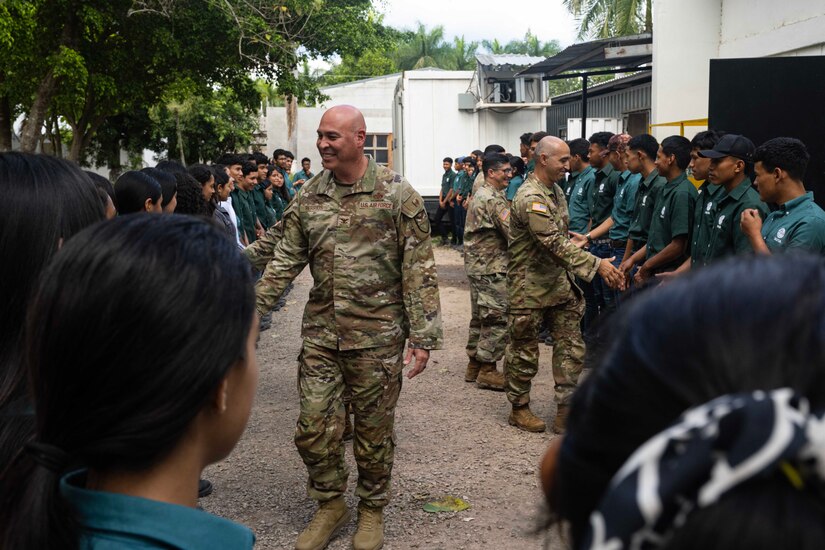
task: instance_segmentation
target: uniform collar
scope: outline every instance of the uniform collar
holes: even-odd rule
[[[598,173],[602,173],[606,176],[610,176],[614,171],[615,170],[610,162],[606,162],[605,166],[598,171]]]
[[[715,196],[720,190],[724,187],[720,185],[715,185],[711,184],[709,180],[705,180],[700,187],[699,191],[707,193],[710,196]]]
[[[536,172],[531,172],[527,179],[525,180],[524,184],[532,182],[538,187],[542,189],[547,195],[551,196],[555,196],[555,188],[558,184],[554,184],[549,187],[539,180],[535,173]]]
[[[682,171],[677,177],[670,181],[667,181],[667,186],[669,187],[673,187],[677,186],[682,183],[682,182],[687,180],[687,175],[685,171]]]
[[[807,203],[812,202],[814,197],[813,192],[809,191],[804,194],[785,203],[779,207],[779,209],[788,213],[797,208],[806,204]]]
[[[654,168],[648,175],[648,176],[643,179],[642,184],[645,187],[649,186],[655,179],[659,177],[658,169]]]
[[[345,196],[358,193],[371,193],[375,188],[376,181],[377,165],[372,158],[368,157],[368,166],[364,175],[352,185],[344,195]],[[336,183],[331,170],[324,170],[323,174],[321,175],[316,194],[321,195],[325,195],[332,198],[335,194],[335,189]]]
[[[197,509],[127,495],[84,489],[86,471],[82,470],[65,475],[60,482],[60,492],[77,512],[82,528],[93,532],[118,533],[138,539],[159,542],[158,546],[180,548],[251,548],[254,541],[254,534],[246,527]]]
[[[725,196],[723,200],[730,198],[738,202],[745,194],[751,186],[751,181],[748,177],[744,177],[746,178],[736,187]]]

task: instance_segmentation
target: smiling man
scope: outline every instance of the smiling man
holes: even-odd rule
[[[345,423],[342,393],[349,390],[354,414],[354,453],[358,469],[359,522],[352,544],[356,550],[376,550],[383,545],[383,507],[387,504],[394,453],[394,412],[401,387],[403,366],[415,358],[415,365],[406,376],[411,379],[425,370],[431,350],[442,346],[441,317],[435,265],[430,238],[430,225],[422,198],[403,177],[364,156],[366,128],[362,113],[352,106],[337,106],[325,111],[317,130],[317,145],[325,171],[307,182],[286,210],[282,221],[262,239],[272,249],[264,274],[256,286],[257,308],[262,314],[271,310],[289,283],[309,264],[314,281],[304,315],[302,333],[304,341],[299,360],[300,413],[294,440],[309,473],[308,493],[320,506],[309,526],[297,537],[296,550],[321,549],[351,518],[343,496],[348,476],[342,440]],[[252,247],[246,255],[260,264],[260,247]],[[405,357],[404,346],[408,338],[410,344]]]

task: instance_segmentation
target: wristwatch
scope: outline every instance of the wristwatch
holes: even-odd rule
[[[586,239],[588,243],[590,243],[592,242],[591,233],[589,232],[585,234]]]

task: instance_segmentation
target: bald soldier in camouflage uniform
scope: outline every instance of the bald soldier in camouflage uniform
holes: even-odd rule
[[[464,239],[464,256],[465,270],[470,282],[471,306],[471,317],[467,350],[469,362],[465,376],[467,382],[476,381],[480,389],[504,390],[504,374],[496,369],[496,362],[503,357],[507,339],[507,297],[506,274],[508,261],[509,205],[503,193],[512,172],[508,158],[501,154],[489,154],[484,157],[480,178],[486,175],[486,179],[476,191],[468,209]]]
[[[526,431],[543,432],[546,424],[529,410],[531,382],[537,372],[539,355],[538,334],[542,319],[547,315],[554,341],[552,366],[558,410],[554,425],[556,432],[564,431],[568,406],[582,369],[585,349],[579,326],[583,311],[582,295],[574,280],[575,275],[590,282],[597,273],[613,288],[620,287],[625,280],[609,259],[601,259],[579,248],[570,241],[568,233],[568,211],[563,192],[557,183],[569,170],[570,150],[565,142],[550,135],[540,140],[535,151],[535,170],[517,191],[511,207],[508,280],[510,341],[505,358],[507,398],[513,406],[508,423]]]
[[[312,521],[296,541],[296,550],[321,549],[351,518],[343,497],[348,475],[343,448],[344,412],[342,397],[345,388],[350,389],[355,421],[354,453],[358,467],[359,522],[352,546],[358,550],[375,550],[383,545],[383,508],[387,503],[394,452],[393,429],[395,408],[401,387],[401,370],[415,355],[415,366],[406,376],[411,379],[425,369],[430,350],[442,347],[440,306],[428,218],[420,195],[400,176],[363,155],[366,128],[362,114],[351,106],[337,106],[326,111],[319,124],[317,144],[325,170],[305,183],[285,213],[278,235],[267,234],[261,247],[246,249],[251,260],[258,263],[271,250],[264,274],[256,286],[258,312],[268,312],[291,281],[309,264],[314,281],[305,311],[302,330],[304,342],[299,361],[300,412],[294,440],[309,473],[308,494],[321,504]],[[409,338],[409,350],[404,357],[404,343]]]

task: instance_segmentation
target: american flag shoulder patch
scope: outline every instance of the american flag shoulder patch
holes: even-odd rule
[[[545,213],[547,213],[549,210],[547,205],[539,202],[533,202],[531,206],[531,211]]]
[[[509,217],[510,213],[510,210],[505,208],[500,212],[499,217],[502,221],[506,221]]]

